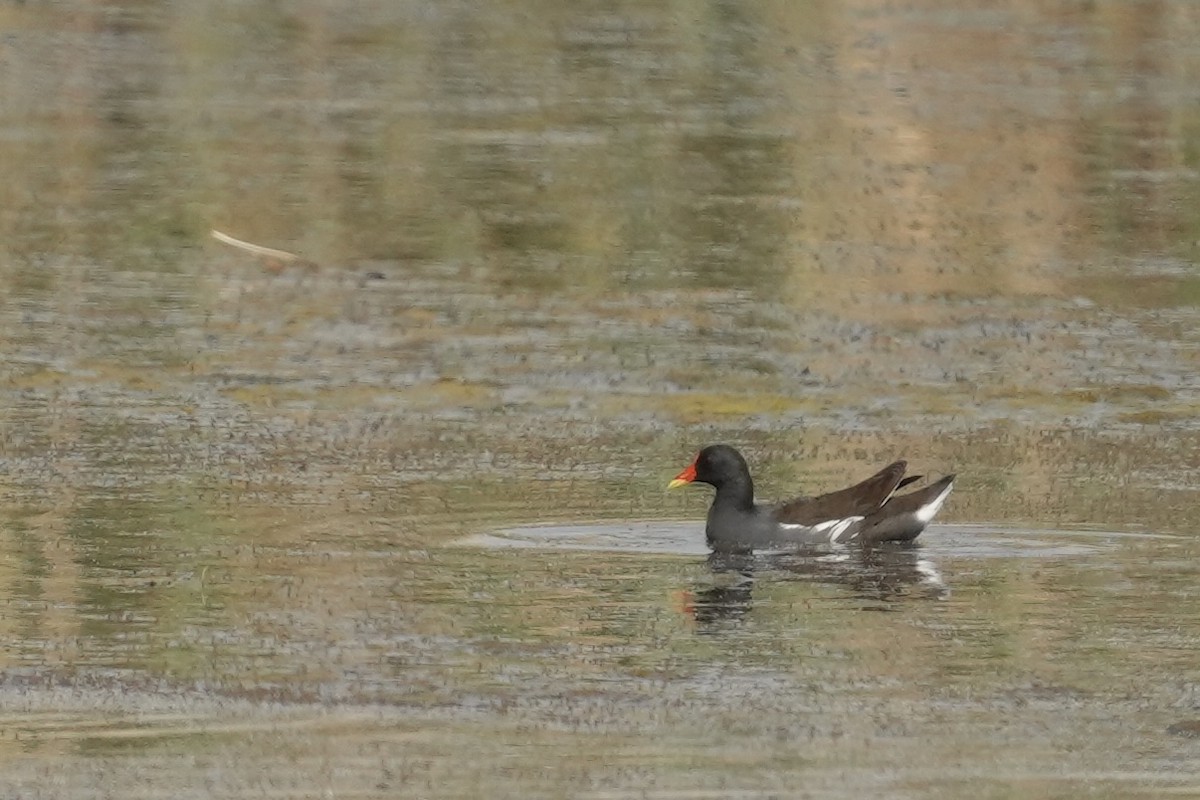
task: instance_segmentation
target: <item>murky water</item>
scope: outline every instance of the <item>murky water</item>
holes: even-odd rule
[[[1199,18],[1188,3],[968,7],[772,3],[699,5],[66,3],[0,8],[0,652],[0,789],[15,797],[963,797],[1152,797],[1200,794],[1200,513],[1200,341]],[[706,493],[662,491],[702,443],[738,444],[770,498],[839,486],[903,455],[918,472],[962,476],[939,521],[913,548],[828,552],[710,564],[701,542]],[[301,256],[294,263],[256,256],[210,239],[210,229]]]

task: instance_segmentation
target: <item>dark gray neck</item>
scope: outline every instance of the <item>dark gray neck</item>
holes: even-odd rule
[[[751,511],[754,507],[754,493],[753,480],[747,475],[726,481],[722,486],[717,489],[713,503],[713,507],[732,508],[743,511]]]

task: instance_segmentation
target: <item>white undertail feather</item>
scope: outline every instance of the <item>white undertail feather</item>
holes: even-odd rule
[[[920,507],[914,514],[921,523],[928,524],[938,512],[953,488],[953,483],[951,483],[936,497],[928,503]]]

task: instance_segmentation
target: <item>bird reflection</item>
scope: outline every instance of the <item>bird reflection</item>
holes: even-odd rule
[[[889,610],[899,599],[917,597],[939,599],[948,596],[950,591],[935,565],[923,555],[920,546],[909,543],[887,543],[876,547],[839,550],[815,550],[774,554],[711,554],[707,561],[714,578],[685,593],[683,611],[704,628],[739,622],[753,610],[753,587],[758,573],[771,572],[774,579],[783,575],[848,587],[851,597],[872,602],[874,608]]]

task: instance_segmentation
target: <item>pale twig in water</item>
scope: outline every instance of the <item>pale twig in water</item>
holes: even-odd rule
[[[264,265],[267,270],[276,273],[281,272],[286,265],[295,264],[312,269],[317,265],[290,252],[258,245],[235,238],[217,230],[213,229],[209,233],[214,239],[252,254],[264,260]]]

